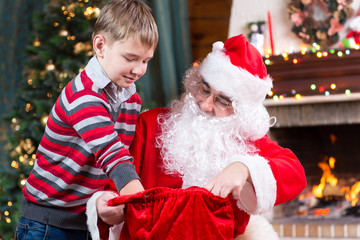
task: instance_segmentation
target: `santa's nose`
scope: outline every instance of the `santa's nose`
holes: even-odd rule
[[[200,102],[199,101],[199,106],[201,110],[210,115],[214,115],[214,104],[213,97],[211,94],[209,97],[205,98]]]

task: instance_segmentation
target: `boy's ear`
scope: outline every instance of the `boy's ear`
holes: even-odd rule
[[[105,39],[103,35],[97,34],[93,39],[93,48],[95,52],[96,56],[100,57],[101,59],[104,55],[104,48],[106,39]]]

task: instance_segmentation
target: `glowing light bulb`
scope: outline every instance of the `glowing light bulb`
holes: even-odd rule
[[[316,90],[316,85],[315,84],[311,84],[310,87],[311,90]]]

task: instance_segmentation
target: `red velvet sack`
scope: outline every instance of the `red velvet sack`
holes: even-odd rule
[[[175,189],[160,187],[147,190],[134,195],[122,196],[117,197],[109,201],[110,206],[126,203],[126,220],[120,236],[120,240],[141,239],[171,239],[175,240],[204,239],[233,239],[235,222],[233,208],[229,199],[216,196],[203,188],[193,187],[186,189]]]

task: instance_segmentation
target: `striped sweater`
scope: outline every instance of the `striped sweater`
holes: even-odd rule
[[[64,227],[64,221],[79,213],[84,213],[86,203],[93,193],[102,189],[107,182],[109,177],[115,182],[118,189],[122,188],[126,183],[138,177],[132,163],[133,159],[129,153],[128,148],[134,136],[136,120],[142,103],[134,85],[127,89],[122,89],[120,96],[121,104],[115,104],[107,91],[110,80],[94,56],[83,71],[65,87],[55,104],[48,119],[44,135],[38,148],[35,165],[28,178],[23,192],[25,199],[22,204],[22,216],[59,227]],[[56,211],[62,211],[60,223],[52,223],[53,219],[43,220],[49,209],[56,209]],[[114,106],[120,106],[116,110]]]

